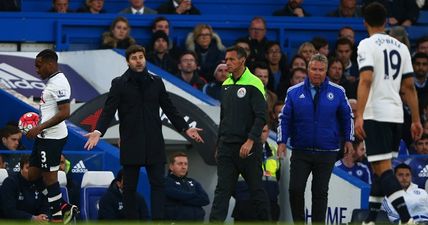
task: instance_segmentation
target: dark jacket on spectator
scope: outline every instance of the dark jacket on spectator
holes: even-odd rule
[[[195,88],[199,90],[203,90],[202,89],[206,83],[207,83],[205,79],[199,76],[199,74],[195,71],[192,78],[188,84]],[[176,75],[177,77],[184,81],[182,77],[181,78],[180,70]]]
[[[19,1],[20,2],[22,1],[18,0],[1,0],[0,3],[0,11],[20,11]]]
[[[101,49],[108,49],[115,48],[122,49],[126,49],[130,46],[136,43],[135,39],[130,36],[127,37],[123,40],[118,40],[113,37],[111,33],[112,32],[105,32],[102,34],[102,38]]]
[[[367,5],[373,2],[378,2],[385,6],[386,10],[387,8],[388,17],[394,17],[398,22],[400,24],[405,20],[410,19],[414,24],[417,20],[419,15],[419,9],[417,5],[415,0],[363,0],[363,5]]]
[[[162,59],[159,58],[155,52],[150,52],[147,57],[147,60],[154,64],[155,65],[172,74],[176,74],[178,72],[177,63],[175,59],[168,53],[165,54]]]
[[[282,9],[278,10],[273,12],[273,16],[296,16],[293,11],[295,11],[292,8],[291,9],[287,3]],[[310,14],[305,11],[302,7],[299,8],[302,8],[303,13],[305,17],[310,16]]]
[[[173,3],[173,0],[168,0],[168,1],[160,5],[158,9],[157,10],[158,14],[177,14],[176,11],[176,9]],[[200,11],[192,4],[191,8],[185,12],[180,15],[200,15]]]
[[[221,89],[222,83],[215,81],[207,83],[205,86],[204,86],[202,91],[206,94],[215,99],[220,100],[221,96]]]
[[[247,61],[249,60],[253,62],[264,61],[266,61],[266,57],[265,54],[266,50],[266,46],[268,41],[266,37],[264,38],[259,42],[257,40],[253,39],[252,39],[248,36],[247,38],[249,41],[251,49],[251,52],[250,57],[252,57],[253,58],[248,58]]]
[[[187,50],[194,51],[198,58],[198,63],[200,67],[199,71],[199,75],[205,78],[209,82],[215,80],[213,73],[216,67],[220,61],[224,60],[225,52],[225,47],[222,43],[221,39],[218,34],[214,33],[210,44],[208,49],[202,49],[202,47],[195,42],[193,32],[190,32],[186,39],[186,44]]]
[[[118,187],[116,183],[116,179],[114,179],[110,185],[107,191],[101,198],[99,202],[99,206],[98,217],[99,220],[121,220],[125,218],[123,210],[123,195],[121,191]],[[137,193],[136,198],[137,210],[140,220],[145,220],[149,219],[147,206],[143,197]]]
[[[165,218],[169,220],[180,220],[193,221],[197,220],[202,221],[204,218],[205,212],[201,207],[209,204],[209,199],[207,194],[200,184],[200,183],[195,180],[191,178],[186,177],[178,177],[170,173],[166,178],[166,186],[165,184],[166,197]]]
[[[18,219],[31,220],[32,216],[35,215],[44,214],[49,215],[49,207],[48,202],[46,196],[37,190],[36,186],[39,186],[34,183],[27,181],[20,173],[16,173],[6,178],[1,186],[0,191],[1,201],[0,201],[2,213],[4,218],[13,219]]]

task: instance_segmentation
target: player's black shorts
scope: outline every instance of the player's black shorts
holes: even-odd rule
[[[36,138],[30,158],[30,166],[39,168],[45,171],[59,171],[60,159],[64,145],[65,145],[67,138],[59,139],[46,139]]]
[[[401,123],[382,122],[371,120],[364,120],[364,128],[366,135],[365,141],[367,157],[369,162],[379,161],[384,160],[390,159],[397,156],[398,151],[401,138]]]

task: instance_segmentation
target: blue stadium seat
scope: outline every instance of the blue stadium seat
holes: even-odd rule
[[[98,217],[98,213],[99,205],[98,207],[99,200],[102,196],[107,190],[111,182],[114,178],[113,172],[109,171],[87,171],[83,176],[82,180],[81,189],[81,197],[80,203],[81,219],[86,220],[96,220]]]

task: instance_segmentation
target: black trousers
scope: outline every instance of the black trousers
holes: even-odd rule
[[[217,170],[218,180],[216,188],[210,216],[210,221],[224,221],[227,215],[229,206],[229,201],[232,195],[235,190],[239,174],[241,174],[249,187],[252,203],[256,208],[256,219],[265,221],[270,219],[269,206],[269,201],[262,182],[262,145],[259,143],[254,143],[253,147],[248,157],[244,159],[239,156],[240,148],[242,144],[236,143],[226,143],[220,142],[218,147],[217,160]]]
[[[294,222],[305,222],[305,205],[304,194],[307,180],[310,173],[312,172],[312,188],[311,186],[312,198],[311,219],[312,223],[325,223],[326,213],[328,198],[328,187],[331,175],[336,159],[336,153],[323,153],[308,151],[293,150],[290,160],[291,161],[290,168],[290,180],[289,187],[290,205]]]
[[[158,164],[150,165],[145,166],[147,173],[151,189],[151,216],[152,220],[160,220],[164,219],[165,195],[165,166],[162,162]],[[138,220],[139,217],[137,209],[136,194],[136,189],[138,182],[139,176],[140,166],[136,165],[123,165],[123,175],[124,187],[123,198],[124,215],[127,220]]]

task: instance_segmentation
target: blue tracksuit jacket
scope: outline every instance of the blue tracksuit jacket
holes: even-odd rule
[[[311,83],[307,77],[305,81],[289,88],[285,100],[285,104],[279,117],[278,136],[277,143],[286,143],[288,138],[290,138],[290,143],[293,149],[302,150],[329,151],[339,151],[341,141],[352,141],[354,129],[353,126],[353,117],[351,108],[345,94],[345,90],[340,86],[328,81],[328,78],[321,84],[318,105],[315,110],[314,101],[311,94]]]

